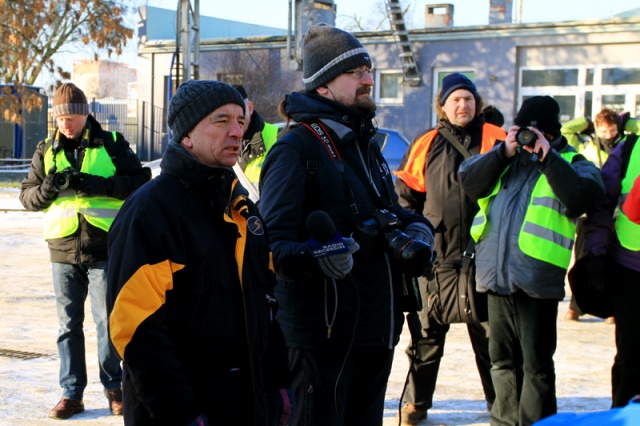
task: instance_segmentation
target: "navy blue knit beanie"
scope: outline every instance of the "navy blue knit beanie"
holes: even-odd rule
[[[475,84],[468,78],[464,75],[459,73],[454,73],[446,76],[443,80],[440,99],[440,106],[443,106],[449,96],[455,91],[459,89],[463,89],[467,90],[472,93],[477,103],[479,96]]]
[[[303,41],[303,78],[304,90],[309,92],[331,81],[343,72],[365,65],[371,69],[372,62],[367,51],[359,41],[351,34],[322,22],[310,28]]]
[[[219,81],[209,80],[190,80],[180,86],[171,100],[168,117],[168,124],[173,133],[173,140],[179,141],[205,117],[218,108],[227,104],[235,104],[241,106],[245,112],[245,105],[241,95],[238,91],[228,84]]]
[[[524,101],[514,120],[514,124],[521,127],[526,127],[531,125],[535,120],[535,127],[545,133],[555,136],[560,136],[561,125],[559,117],[560,113],[560,109],[558,103],[551,96],[534,96]]]

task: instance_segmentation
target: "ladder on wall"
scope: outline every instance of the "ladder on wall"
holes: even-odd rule
[[[403,71],[404,83],[415,87],[421,83],[421,75],[418,68],[416,59],[412,49],[401,6],[399,0],[386,0],[386,5],[391,28],[393,34],[398,48]]]

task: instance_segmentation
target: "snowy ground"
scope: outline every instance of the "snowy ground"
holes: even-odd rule
[[[51,278],[51,271],[46,244],[41,238],[42,213],[13,212],[0,212],[0,271],[0,426],[37,425],[60,425],[60,421],[48,420],[48,413],[58,400],[61,394],[58,384],[58,358],[56,348],[57,324]],[[557,387],[559,411],[596,411],[609,409],[610,403],[610,369],[615,352],[613,327],[594,317],[583,317],[580,322],[569,322],[561,320],[568,306],[568,296],[560,305],[558,327],[558,347],[556,355]],[[435,396],[434,404],[424,425],[489,425],[489,419],[466,330],[463,325],[454,325],[449,333]],[[94,327],[89,314],[85,331],[87,342],[87,361],[89,373],[89,385],[85,393],[85,412],[70,419],[71,424],[79,426],[102,425],[123,425],[122,418],[111,416],[99,382]],[[396,413],[408,365],[403,351],[408,341],[408,334],[404,333],[396,352],[393,369],[388,388],[383,425],[390,426],[397,424]],[[16,190],[0,190],[0,209],[21,209]],[[10,351],[28,352],[39,356],[29,359],[12,357]]]

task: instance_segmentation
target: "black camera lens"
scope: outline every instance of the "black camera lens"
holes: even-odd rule
[[[517,132],[515,137],[518,144],[522,146],[534,146],[536,141],[538,138],[536,134],[531,130],[525,127],[521,127]]]
[[[427,244],[421,241],[415,240],[399,230],[395,230],[385,235],[391,252],[407,274],[414,277],[424,276],[425,268],[431,264],[432,251],[431,247]]]
[[[68,187],[70,183],[70,179],[68,174],[64,172],[59,172],[54,174],[53,179],[53,183],[54,187],[58,192],[63,190],[67,188]]]

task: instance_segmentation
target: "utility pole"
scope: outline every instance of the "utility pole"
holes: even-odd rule
[[[192,79],[199,80],[200,48],[200,23],[199,0],[194,0],[194,6],[192,9],[190,0],[180,0],[178,7],[178,35],[177,50],[182,53],[182,78],[178,80],[178,84],[184,83]],[[179,62],[176,64],[177,70],[181,70]]]

